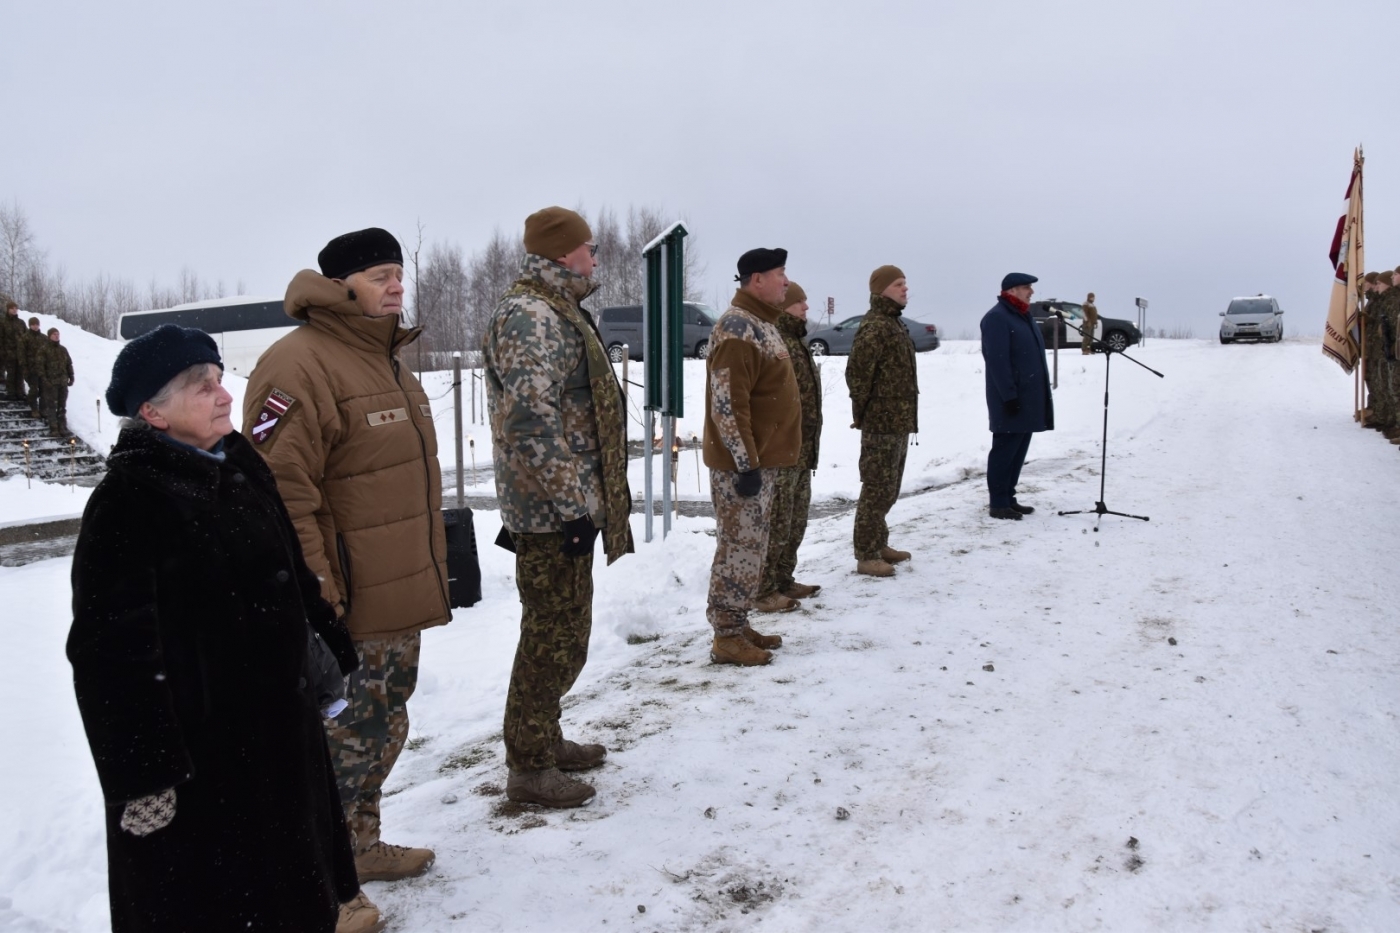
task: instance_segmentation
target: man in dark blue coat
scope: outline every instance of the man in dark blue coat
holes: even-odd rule
[[[982,353],[985,364],[987,405],[993,440],[987,470],[991,517],[1018,520],[1034,511],[1032,507],[1018,504],[1015,490],[1033,433],[1054,429],[1053,404],[1042,336],[1038,325],[1028,312],[1036,277],[1023,273],[1010,273],[1003,279],[997,304],[986,313],[981,322]]]

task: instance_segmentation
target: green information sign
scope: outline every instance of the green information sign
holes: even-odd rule
[[[646,393],[645,408],[672,417],[684,417],[684,386],[682,361],[684,354],[684,239],[688,232],[678,222],[649,244],[643,252],[646,286],[644,309],[644,360]]]

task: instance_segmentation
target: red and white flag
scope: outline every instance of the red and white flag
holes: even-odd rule
[[[1329,256],[1334,268],[1333,288],[1324,331],[1322,351],[1341,365],[1345,372],[1352,373],[1360,357],[1359,312],[1361,278],[1364,273],[1363,201],[1362,190],[1364,156],[1359,149],[1354,152],[1354,165],[1346,195],[1347,212],[1339,219]]]

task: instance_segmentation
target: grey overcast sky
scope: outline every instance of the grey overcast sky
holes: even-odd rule
[[[427,236],[475,249],[496,229],[517,235],[527,214],[542,206],[655,206],[685,220],[708,267],[701,293],[727,296],[737,254],[756,245],[788,247],[790,273],[816,300],[834,296],[839,317],[864,310],[868,272],[884,262],[902,266],[911,281],[910,317],[939,324],[949,337],[972,331],[1007,270],[1038,274],[1040,296],[1079,299],[1094,289],[1102,313],[1129,317],[1134,295],[1151,299],[1150,325],[1185,325],[1209,337],[1229,296],[1267,291],[1281,299],[1291,332],[1320,333],[1330,288],[1326,255],[1357,143],[1365,144],[1368,267],[1400,266],[1400,19],[1392,2],[1062,0],[1058,2],[828,2],[577,0],[565,3],[402,2],[130,3],[3,0],[5,130],[0,148],[0,199],[19,202],[50,258],[80,280],[97,273],[173,283],[182,266],[252,293],[277,295],[334,234],[379,225],[408,240],[421,219]]]

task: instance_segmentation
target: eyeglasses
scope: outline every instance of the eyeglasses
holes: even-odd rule
[[[594,243],[585,244],[588,246],[591,257],[596,257],[599,248],[598,244]]]

